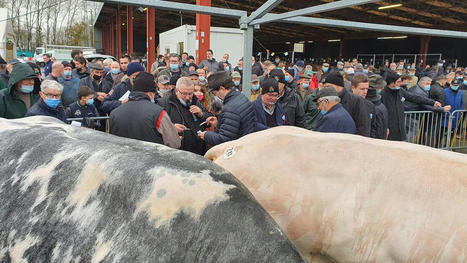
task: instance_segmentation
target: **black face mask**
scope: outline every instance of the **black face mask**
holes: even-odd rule
[[[97,75],[94,75],[93,78],[94,80],[99,81],[101,80],[101,76]]]

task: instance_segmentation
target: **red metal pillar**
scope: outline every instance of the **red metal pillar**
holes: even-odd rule
[[[423,54],[419,56],[422,69],[422,70],[425,68],[426,64],[426,54],[428,53],[430,40],[431,40],[431,36],[421,36],[420,39],[420,54]]]
[[[156,49],[155,42],[156,31],[155,28],[155,15],[156,13],[154,8],[148,8],[147,11],[147,27],[146,25],[147,31],[146,35],[147,39],[147,71],[150,72],[152,64],[155,62]]]
[[[196,56],[196,62],[198,65],[201,61],[206,59],[206,53],[209,48],[210,50],[210,34],[211,16],[202,14],[196,14],[196,29],[197,33],[196,38],[197,43]],[[196,5],[207,6],[211,6],[211,0],[196,0]],[[221,56],[223,54],[217,54]]]
[[[133,53],[133,7],[131,6],[127,6],[127,53],[129,54]]]
[[[110,22],[110,43],[111,47],[110,48],[111,56],[115,56],[115,18],[113,17],[111,17]]]
[[[107,39],[107,31],[106,27],[102,27],[104,28],[99,28],[101,29],[102,39],[102,49],[103,54],[106,54],[107,56],[107,47],[106,43]]]
[[[121,29],[122,25],[121,23],[120,8],[121,7],[117,6],[116,17],[116,23],[117,39],[116,37],[117,45],[117,58],[118,60],[121,56],[122,51],[121,34]]]

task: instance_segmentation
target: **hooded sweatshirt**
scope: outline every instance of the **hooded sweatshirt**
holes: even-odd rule
[[[14,68],[11,73],[7,88],[0,91],[0,117],[10,119],[20,118],[24,117],[28,109],[25,103],[20,98],[16,89],[16,84],[22,80],[26,79],[30,79],[37,78],[37,76],[31,67],[27,64],[22,63],[18,63]],[[40,95],[32,93],[23,95],[25,96],[29,96],[30,100],[30,107],[38,101]]]

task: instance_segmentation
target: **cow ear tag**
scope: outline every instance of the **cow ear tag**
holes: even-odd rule
[[[234,156],[236,152],[235,147],[230,147],[232,148],[227,148],[224,153],[224,159],[229,159]]]

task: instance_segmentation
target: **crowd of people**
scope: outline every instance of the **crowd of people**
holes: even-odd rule
[[[106,130],[105,120],[84,121],[90,117],[109,116],[109,132],[114,135],[157,143],[203,155],[209,147],[252,133],[277,126],[288,125],[321,132],[349,133],[373,138],[403,141],[413,136],[406,133],[405,111],[427,110],[439,113],[465,109],[463,101],[467,91],[467,68],[445,66],[442,60],[436,65],[423,68],[403,63],[386,63],[377,68],[371,65],[363,65],[356,59],[346,62],[340,61],[333,65],[327,63],[308,65],[301,60],[291,64],[279,57],[261,62],[253,59],[250,85],[243,88],[242,81],[244,74],[242,58],[233,66],[227,54],[223,54],[222,59],[217,61],[212,50],[207,50],[206,59],[197,65],[193,56],[186,53],[160,55],[148,71],[138,56],[124,55],[117,62],[110,59],[87,62],[80,50],[72,50],[72,61],[56,62],[48,55],[44,55],[45,67],[42,72],[40,67],[33,62],[24,63],[17,59],[9,60],[0,74],[0,117],[13,119],[28,116],[42,115],[54,117],[65,122],[73,118],[84,119],[77,124],[102,131]],[[252,90],[249,99],[240,92],[244,89]]]

